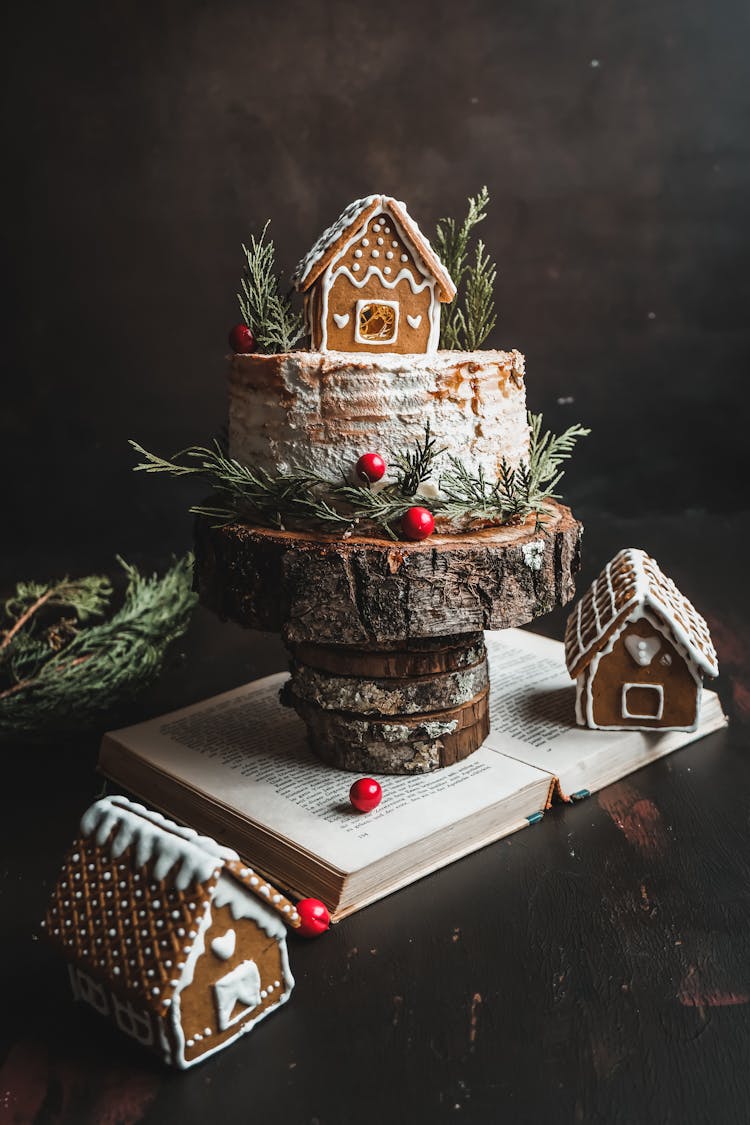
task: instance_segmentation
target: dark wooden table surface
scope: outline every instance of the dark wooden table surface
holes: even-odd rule
[[[69,997],[65,969],[37,938],[51,880],[84,808],[98,792],[96,733],[37,746],[2,746],[0,905],[0,1124],[5,1125],[161,1125],[205,1121],[335,1125],[457,1121],[731,1125],[750,1121],[750,618],[747,497],[750,214],[748,10],[739,0],[592,0],[563,6],[548,0],[471,0],[451,5],[385,0],[372,10],[345,3],[155,2],[145,7],[114,0],[106,5],[16,5],[4,36],[5,276],[0,462],[0,590],[18,579],[112,568],[115,552],[153,568],[190,543],[189,488],[132,476],[128,436],[165,452],[208,438],[223,421],[222,347],[235,310],[240,241],[272,214],[282,266],[287,272],[348,199],[381,189],[406,200],[425,230],[487,181],[494,201],[482,235],[499,261],[499,324],[490,343],[527,352],[529,401],[557,429],[577,419],[594,428],[565,478],[565,496],[585,524],[583,585],[621,545],[645,546],[708,618],[718,649],[730,731],[701,742],[350,918],[318,942],[290,941],[296,990],[289,1004],[240,1043],[186,1075],[170,1074]],[[284,666],[279,639],[246,634],[200,613],[159,685],[137,703],[132,717],[159,713]],[[565,619],[557,612],[538,626],[560,638]]]

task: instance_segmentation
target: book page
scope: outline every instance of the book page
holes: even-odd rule
[[[377,809],[363,818],[348,802],[348,790],[356,776],[322,764],[307,747],[305,726],[293,711],[280,705],[277,692],[287,676],[280,673],[183,710],[107,736],[159,769],[287,840],[317,855],[343,872],[353,871],[439,830],[450,830],[459,821],[531,789],[524,808],[515,807],[515,820],[543,809],[551,779],[538,769],[483,747],[465,761],[428,775],[382,777],[383,799]],[[106,773],[106,741],[103,754]]]
[[[548,771],[557,777],[564,797],[590,792],[726,724],[715,693],[704,691],[701,722],[696,732],[620,731],[599,731],[577,726],[575,718],[575,685],[567,673],[563,644],[522,630],[485,633],[490,665],[491,692],[490,697],[491,732],[485,746]]]

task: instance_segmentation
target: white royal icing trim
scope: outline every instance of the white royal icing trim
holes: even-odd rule
[[[624,644],[627,651],[636,664],[642,667],[648,667],[662,647],[661,639],[657,637],[644,637],[637,634],[631,634],[624,638]]]
[[[660,684],[626,682],[622,684],[621,699],[621,710],[623,718],[658,721],[663,716],[664,706],[664,687]],[[641,689],[656,692],[658,699],[658,706],[656,714],[645,714],[630,710],[628,704],[628,692],[632,689]]]
[[[399,302],[377,298],[368,298],[357,300],[355,308],[355,342],[386,348],[397,341],[399,328],[400,314]],[[386,339],[379,340],[368,337],[362,337],[360,329],[360,316],[363,309],[372,304],[380,304],[394,309],[395,313],[394,331],[392,335]]]
[[[350,318],[350,314],[342,314],[334,313],[333,318],[338,328],[341,329],[345,327],[349,322]]]
[[[211,949],[215,956],[222,960],[227,960],[234,955],[236,947],[236,934],[235,930],[230,928],[222,935],[211,940]]]
[[[218,844],[210,838],[201,836],[192,830],[178,825],[157,813],[119,796],[111,796],[99,800],[86,811],[81,821],[81,831],[86,836],[94,835],[97,845],[104,847],[114,828],[115,833],[109,846],[110,855],[116,860],[131,844],[135,846],[135,865],[142,868],[153,859],[153,878],[157,881],[164,880],[176,867],[175,885],[178,890],[185,890],[191,882],[205,883],[211,878],[223,861],[238,859],[237,853]]]
[[[292,282],[297,286],[301,285],[314,265],[338,239],[344,231],[350,224],[355,222],[359,215],[372,206],[377,200],[382,199],[380,195],[374,194],[354,201],[347,206],[334,223],[324,230],[307,254],[299,262],[292,276]]]
[[[218,1031],[223,1031],[239,1022],[261,1003],[261,982],[259,970],[254,960],[249,959],[242,962],[214,983],[213,989],[216,1007]],[[241,1005],[240,1011],[233,1015],[233,1011],[238,1004]]]
[[[413,329],[418,329],[421,324],[422,320],[422,314],[415,316],[410,315],[412,314],[406,314],[406,319],[409,325]]]

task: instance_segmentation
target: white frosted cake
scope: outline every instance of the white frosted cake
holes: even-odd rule
[[[451,351],[412,355],[301,351],[276,355],[235,355],[230,358],[229,405],[229,454],[240,462],[280,473],[299,466],[340,484],[342,467],[353,466],[363,451],[399,452],[413,447],[424,435],[426,422],[438,445],[457,455],[471,471],[482,467],[491,480],[497,476],[502,459],[514,467],[528,455],[529,433],[525,401],[524,358],[519,352],[485,351],[466,353]]]

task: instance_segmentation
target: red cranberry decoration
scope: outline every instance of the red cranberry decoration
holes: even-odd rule
[[[358,460],[356,464],[356,472],[358,477],[364,479],[370,483],[374,483],[380,480],[384,475],[386,471],[386,463],[380,454],[371,452],[362,455]]]
[[[254,352],[257,346],[255,338],[250,328],[243,324],[237,324],[232,329],[229,335],[229,345],[234,353],[243,354],[250,354]]]
[[[361,812],[366,813],[370,812],[378,806],[382,798],[382,787],[374,778],[363,778],[354,782],[350,789],[349,795],[350,801],[354,808]]]
[[[408,509],[401,521],[401,527],[404,535],[411,540],[421,540],[427,538],[433,533],[435,525],[432,513],[424,507],[415,506]]]
[[[296,932],[307,938],[313,938],[318,936],[330,927],[330,915],[328,910],[322,902],[314,898],[306,898],[298,902],[296,908],[301,920],[301,924]]]

